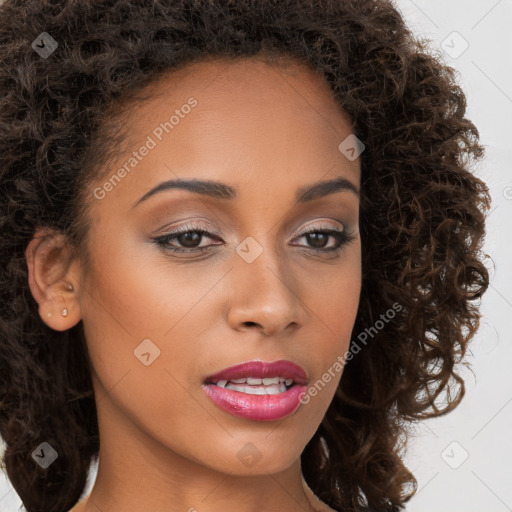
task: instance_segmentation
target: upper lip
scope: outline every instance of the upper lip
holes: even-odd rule
[[[281,377],[287,379],[293,379],[295,384],[306,385],[308,379],[306,371],[300,366],[288,360],[281,360],[270,362],[255,360],[235,365],[224,369],[205,378],[205,383],[216,383],[221,380],[231,380],[252,377],[257,378],[261,378]]]

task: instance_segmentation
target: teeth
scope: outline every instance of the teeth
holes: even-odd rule
[[[250,385],[258,385],[265,384],[263,385],[277,384],[280,382],[285,382],[287,386],[293,384],[293,379],[286,379],[282,377],[260,378],[249,377],[247,378],[232,379],[228,381],[233,383],[238,384],[246,383]],[[223,380],[219,382],[224,382]]]
[[[254,386],[242,384],[234,384],[229,383],[225,387],[234,391],[242,392],[247,394],[258,395],[273,395],[281,393],[286,391],[286,387],[284,383],[278,384],[274,384],[267,386]]]
[[[229,380],[219,380],[216,384],[217,386],[249,394],[261,395],[270,394],[278,394],[286,391],[286,387],[293,385],[293,379],[286,379],[281,377],[263,378],[257,378],[247,377],[249,378],[244,378]]]
[[[223,388],[254,395],[271,395],[285,392],[287,387],[292,385],[294,379],[286,379],[278,377],[274,377],[272,378],[266,378],[262,379],[258,378],[245,378],[230,380],[219,380],[216,385]]]

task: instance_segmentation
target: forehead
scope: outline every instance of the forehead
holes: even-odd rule
[[[225,126],[231,121],[246,119],[248,124],[255,116],[272,118],[275,123],[287,117],[292,125],[299,117],[305,126],[309,121],[319,134],[325,131],[345,131],[352,128],[352,122],[335,97],[326,80],[307,65],[287,56],[282,56],[278,59],[270,61],[266,58],[258,57],[239,59],[217,58],[191,63],[183,68],[166,73],[139,92],[145,101],[134,104],[134,108],[124,108],[122,112],[125,122],[133,127],[132,132],[150,127],[143,123],[155,121],[157,116],[167,120],[171,114],[191,97],[196,98],[200,106],[194,110],[196,120],[200,121],[206,116],[218,123],[223,118]]]
[[[306,66],[291,60],[272,64],[258,59],[233,60],[218,59],[194,63],[182,69],[165,74],[142,91],[143,101],[125,105],[123,115],[131,149],[116,163],[120,166],[134,150],[142,146],[151,138],[153,146],[135,166],[123,188],[130,204],[159,181],[175,178],[199,178],[227,182],[238,188],[258,189],[258,193],[273,193],[277,196],[290,187],[295,190],[302,185],[343,175],[357,185],[359,178],[359,159],[350,162],[337,148],[352,132],[351,120],[334,98],[327,82]]]

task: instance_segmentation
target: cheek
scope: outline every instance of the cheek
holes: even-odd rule
[[[112,398],[116,396],[129,407],[136,405],[142,415],[150,418],[155,410],[172,412],[172,403],[179,401],[189,405],[184,398],[187,393],[183,388],[187,388],[197,362],[193,348],[197,340],[204,336],[204,322],[190,322],[190,312],[211,287],[211,283],[202,281],[191,284],[190,275],[181,271],[171,272],[163,266],[162,260],[142,262],[129,248],[109,252],[105,244],[95,254],[95,261],[91,261],[91,266],[81,303],[83,325],[91,362],[98,379],[100,392],[113,389]]]
[[[345,362],[358,309],[362,281],[360,251],[360,244],[355,244],[350,250],[345,253],[346,258],[338,268],[336,273],[326,271],[322,274],[316,273],[316,284],[309,288],[307,303],[311,321],[313,327],[308,330],[312,333],[312,341],[304,347],[303,357],[310,362],[312,370],[310,375],[310,379],[303,403],[308,404],[310,409],[321,415],[325,413],[333,397],[342,375]]]
[[[126,226],[107,227],[105,231],[97,232],[91,243],[93,250],[86,285],[86,291],[81,302],[82,317],[90,332],[89,339],[102,344],[97,348],[110,357],[119,357],[121,352],[133,357],[133,350],[146,338],[151,339],[162,350],[171,338],[179,337],[179,333],[185,323],[193,329],[189,336],[194,336],[194,323],[190,321],[190,313],[215,284],[211,277],[199,278],[197,271],[187,270],[186,266],[171,263],[154,244],[134,235]],[[181,344],[186,348],[186,343],[178,343],[176,357],[186,357],[187,351],[179,352]],[[108,346],[103,345],[105,339],[109,340]]]
[[[192,433],[200,438],[205,432],[199,428],[209,421],[208,415],[191,397],[190,391],[192,378],[196,371],[197,358],[194,352],[195,340],[201,338],[201,324],[191,322],[187,315],[208,289],[208,284],[191,286],[177,271],[167,283],[162,278],[172,274],[148,262],[144,265],[137,265],[128,254],[121,258],[109,261],[104,265],[94,267],[89,286],[95,293],[86,300],[83,315],[84,330],[92,366],[99,414],[103,408],[108,408],[110,414],[119,415],[116,421],[126,424],[126,418],[153,437],[168,440],[172,432],[181,432],[187,440]]]
[[[348,345],[358,309],[362,281],[360,243],[355,241],[341,256],[342,262],[334,267],[325,267],[315,272],[313,280],[308,281],[307,290],[304,294],[311,321],[323,334],[318,333],[318,338],[317,350],[321,350],[326,355],[338,354],[341,349]]]
[[[101,321],[114,325],[117,330],[122,329],[127,336],[165,337],[174,326],[209,290],[211,283],[199,280],[192,274],[165,264],[165,260],[155,252],[154,257],[148,258],[146,252],[140,251],[139,254],[127,247],[125,251],[119,250],[114,256],[106,254],[96,254],[97,262],[93,263],[89,281],[86,285],[89,292],[85,298],[86,302],[84,314],[102,316]]]

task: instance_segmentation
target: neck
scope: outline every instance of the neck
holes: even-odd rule
[[[84,512],[95,512],[99,510],[141,512],[149,510],[153,512],[259,512],[263,510],[279,510],[283,512],[314,512],[311,502],[318,505],[304,487],[299,459],[286,469],[277,473],[267,473],[242,476],[221,472],[190,459],[163,445],[123,417],[110,406],[98,409],[98,419],[101,436],[99,463],[95,484],[85,504]]]

